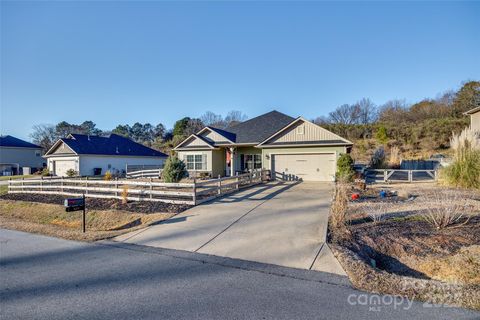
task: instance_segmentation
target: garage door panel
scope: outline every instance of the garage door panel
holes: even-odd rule
[[[75,170],[75,161],[69,160],[58,160],[54,161],[55,174],[58,176],[66,176],[67,171],[71,169]]]
[[[335,170],[335,154],[279,154],[273,155],[272,168],[276,179],[314,181],[330,181],[334,180]]]

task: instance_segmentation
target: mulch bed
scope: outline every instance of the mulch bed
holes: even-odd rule
[[[179,213],[192,207],[191,205],[177,204],[171,204],[162,202],[146,201],[132,201],[125,204],[120,200],[116,199],[86,198],[86,202],[87,208],[95,210],[120,210],[141,213],[157,213],[161,212],[168,213]],[[26,201],[43,203],[63,205],[64,201],[67,197],[60,195],[32,194],[26,194],[16,193],[14,194],[7,194],[0,196],[0,199],[22,201]]]

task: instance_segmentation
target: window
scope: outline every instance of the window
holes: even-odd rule
[[[297,127],[297,134],[302,134],[303,136],[304,132],[304,125],[301,125]]]
[[[41,152],[38,150],[35,151],[35,156],[38,157],[42,156],[41,155]]]
[[[244,168],[247,170],[256,169],[260,169],[262,168],[262,164],[261,155],[259,154],[251,154],[249,155],[245,155],[244,158]]]
[[[185,156],[186,168],[188,170],[193,170],[206,171],[207,169],[207,155],[205,154],[190,154]]]

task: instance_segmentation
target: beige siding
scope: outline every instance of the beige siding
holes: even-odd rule
[[[65,143],[61,143],[54,151],[49,154],[75,154],[70,147],[68,147]]]
[[[309,122],[303,121],[299,121],[278,135],[269,140],[265,145],[272,143],[306,142],[313,141],[336,140],[342,139],[340,137],[329,131],[315,124]]]
[[[212,142],[223,143],[228,142],[228,139],[214,131],[207,130],[201,134],[201,136],[206,138],[207,140]]]
[[[471,115],[471,127],[473,130],[480,131],[480,111],[476,113]]]
[[[225,149],[219,149],[221,150],[216,150],[212,151],[212,177],[214,178],[219,176],[217,175],[224,176],[225,176],[226,160],[225,153]]]
[[[181,148],[186,147],[196,146],[197,147],[209,147],[209,145],[204,141],[198,138],[194,137],[191,138],[181,146]]]

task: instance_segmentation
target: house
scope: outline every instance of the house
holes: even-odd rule
[[[42,169],[45,164],[42,155],[43,151],[42,147],[9,135],[4,136],[0,136],[0,175],[16,175],[24,173],[28,174],[37,170]]]
[[[469,115],[471,119],[471,129],[475,131],[479,131],[480,133],[480,106],[477,107],[466,112],[465,111],[465,115]]]
[[[272,111],[223,130],[208,126],[183,140],[174,150],[178,153],[178,157],[185,162],[189,172],[194,174],[205,173],[214,176],[230,176],[240,172],[261,168],[271,170],[273,179],[291,179],[309,181],[333,181],[335,177],[337,159],[341,153],[349,153],[352,146],[351,142],[301,117],[294,118],[277,111]]]
[[[84,176],[101,175],[109,171],[114,174],[124,174],[126,170],[126,165],[163,165],[167,157],[165,154],[135,142],[125,137],[113,134],[108,137],[94,136],[75,134],[70,134],[67,138],[59,139],[48,151],[45,155],[50,172],[58,176],[66,176],[68,170],[72,169],[79,175]]]

